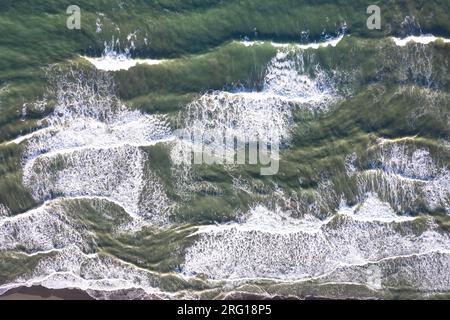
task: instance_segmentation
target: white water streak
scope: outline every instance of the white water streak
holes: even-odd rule
[[[138,65],[157,65],[165,62],[168,60],[146,59],[135,59],[123,56],[107,55],[109,56],[95,57],[80,56],[84,59],[91,63],[95,68],[99,70],[110,71],[129,70],[129,69]]]
[[[334,47],[338,45],[340,41],[344,38],[343,34],[337,37],[333,38],[332,38],[322,42],[309,43],[305,44],[291,43],[283,43],[271,42],[271,45],[278,48],[287,48],[291,47],[301,49],[317,49],[323,47],[327,47],[329,46]],[[248,46],[261,45],[265,43],[264,41],[241,41],[240,43],[248,47]]]
[[[405,46],[410,43],[412,43],[429,44],[437,41],[441,41],[445,43],[450,43],[450,39],[448,39],[431,35],[423,35],[419,36],[409,36],[405,38],[403,38],[391,37],[391,38],[395,43],[398,46]]]
[[[344,265],[362,265],[385,259],[439,250],[450,250],[449,236],[435,231],[435,227],[431,222],[427,222],[427,230],[417,235],[414,230],[415,218],[397,216],[389,206],[370,194],[362,206],[352,208],[342,207],[336,216],[323,221],[308,215],[302,219],[295,219],[280,210],[269,210],[260,206],[256,207],[249,212],[246,221],[239,223],[202,227],[198,233],[199,239],[187,252],[184,268],[186,274],[205,274],[209,279],[220,280],[254,279],[265,278],[287,280],[299,280],[322,276]],[[426,277],[434,277],[429,273]]]

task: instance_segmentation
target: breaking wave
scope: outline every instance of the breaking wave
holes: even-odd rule
[[[397,46],[405,46],[410,43],[430,44],[437,41],[441,41],[445,43],[450,43],[450,39],[448,39],[427,34],[428,35],[413,36],[409,36],[405,38],[402,38],[392,37],[392,39]]]
[[[339,97],[335,84],[334,74],[327,73],[317,65],[313,66],[312,75],[308,72],[306,52],[302,49],[288,47],[279,49],[266,68],[266,73],[262,82],[262,91],[216,91],[207,93],[191,103],[180,113],[178,126],[192,132],[211,132],[234,136],[242,142],[258,140],[258,141],[281,145],[289,142],[294,124],[293,115],[296,110],[302,110],[313,113],[326,111]],[[180,139],[173,145],[171,153],[172,162],[176,164],[185,163],[189,153],[193,146],[190,141]],[[226,154],[229,147],[224,141],[214,141],[205,147],[223,151],[222,154]],[[185,167],[177,168],[175,175],[185,180],[190,178],[189,169]],[[189,183],[179,183],[185,187]]]
[[[113,71],[128,70],[133,67],[140,64],[149,65],[153,65],[160,64],[166,62],[166,60],[150,59],[137,59],[131,57],[131,50],[135,48],[133,42],[130,43],[130,47],[126,47],[123,51],[120,48],[120,44],[118,38],[115,42],[114,36],[110,43],[105,42],[105,47],[101,57],[94,57],[82,56],[82,58],[86,60],[93,65],[96,69],[106,71]]]
[[[169,299],[175,295],[168,292],[162,292],[157,287],[158,281],[152,273],[146,270],[140,269],[126,263],[105,255],[97,254],[87,254],[81,251],[78,246],[70,245],[62,249],[55,249],[50,252],[44,253],[47,255],[41,259],[29,274],[22,275],[13,282],[7,285],[0,286],[0,294],[15,287],[39,285],[52,289],[77,288],[85,291],[89,294],[95,296],[99,294],[96,291],[114,292],[112,291],[131,289],[136,290],[140,289],[154,298],[162,298]]]
[[[126,107],[115,97],[109,74],[99,72],[93,78],[72,70],[65,70],[64,75],[54,74],[56,104],[52,113],[41,122],[43,128],[13,141],[24,145],[22,161],[23,183],[41,207],[12,217],[8,208],[0,203],[0,252],[11,251],[28,256],[40,256],[37,265],[8,284],[0,286],[0,293],[17,286],[39,284],[49,288],[78,287],[97,297],[108,297],[115,290],[141,290],[152,297],[172,298],[175,294],[161,292],[158,274],[97,251],[94,238],[87,228],[72,219],[64,206],[71,201],[82,199],[102,205],[113,205],[126,213],[126,218],[114,219],[109,209],[98,210],[106,214],[101,219],[113,219],[116,232],[136,232],[149,225],[169,226],[174,203],[167,194],[161,178],[148,167],[150,146],[160,143],[170,143],[170,154],[173,164],[185,156],[190,143],[174,136],[165,116],[146,114]],[[283,282],[317,281],[321,283],[355,283],[373,286],[367,274],[374,267],[380,272],[381,286],[374,289],[407,287],[425,291],[450,291],[450,275],[438,277],[439,271],[450,268],[450,238],[428,217],[407,215],[425,209],[432,211],[441,209],[450,214],[450,174],[445,162],[439,161],[430,148],[411,146],[401,141],[380,140],[370,151],[369,166],[360,166],[356,154],[349,155],[346,167],[348,176],[356,181],[358,205],[350,207],[342,202],[336,214],[329,203],[342,198],[328,180],[318,184],[316,201],[307,209],[295,212],[300,218],[279,207],[269,209],[262,205],[255,206],[235,222],[201,227],[193,236],[194,244],[181,254],[185,254],[180,275],[186,279],[194,275],[205,275],[208,282],[266,279]],[[305,50],[327,45],[334,46],[343,38],[339,38],[326,43],[307,46],[275,45],[280,48],[267,67],[260,91],[220,91],[208,92],[189,104],[180,114],[179,127],[200,131],[226,131],[241,139],[257,136],[268,141],[279,143],[289,142],[294,122],[294,112],[300,110],[315,113],[325,111],[341,97],[336,87],[337,71],[327,72],[312,63]],[[403,76],[426,81],[431,88],[433,69],[428,54],[422,46],[404,57]],[[126,69],[138,62],[111,51],[106,51],[101,63],[114,63],[117,68]],[[189,169],[175,167],[176,177],[186,183],[174,183],[180,191],[188,192],[196,187]],[[236,177],[232,182],[235,189],[246,191],[250,188]],[[410,64],[416,54],[427,57],[420,65]],[[217,187],[207,181],[200,181],[215,191]],[[319,214],[319,207],[325,208],[326,216]],[[98,64],[97,68],[113,70]],[[124,64],[115,64],[122,59]]]
[[[171,132],[164,116],[143,114],[126,108],[111,92],[111,80],[107,74],[101,74],[91,79],[79,72],[75,71],[69,76],[56,76],[56,92],[57,102],[52,114],[43,120],[47,126],[25,139],[26,147],[23,158],[23,182],[37,201],[41,202],[58,196],[71,197],[83,196],[106,197],[122,206],[129,214],[147,221],[160,224],[167,222],[170,202],[158,177],[145,166],[148,157],[142,148],[171,139]],[[150,207],[149,202],[155,204]]]
[[[343,273],[354,276],[352,282],[367,283],[367,275],[364,270],[370,265],[375,264],[396,266],[405,278],[424,280],[410,283],[415,288],[417,284],[426,283],[427,290],[432,290],[435,284],[437,289],[448,290],[450,286],[450,281],[440,278],[433,271],[431,257],[438,255],[441,263],[450,264],[450,244],[448,235],[440,232],[431,220],[397,216],[387,203],[383,203],[374,195],[369,194],[363,204],[350,208],[343,205],[335,216],[322,221],[309,215],[301,219],[292,218],[280,209],[270,210],[258,205],[249,212],[245,222],[203,227],[199,232],[199,240],[188,250],[183,271],[187,274],[203,274],[214,280],[272,279],[304,281],[314,279],[339,282],[343,280]],[[413,255],[422,256],[413,263],[418,267],[418,272],[399,262]],[[393,281],[391,276],[382,281]]]
[[[433,157],[428,148],[424,147],[422,148],[410,143],[406,140],[402,141],[398,141],[380,140],[377,146],[375,147],[369,169],[351,174],[355,174],[358,182],[359,195],[363,195],[367,192],[376,192],[383,199],[389,202],[397,211],[406,211],[410,210],[415,211],[426,208],[430,211],[435,211],[443,208],[449,215],[450,211],[450,174],[447,166],[442,163],[437,162]],[[425,204],[425,208],[420,208],[421,204]]]

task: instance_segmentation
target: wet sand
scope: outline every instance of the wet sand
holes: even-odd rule
[[[93,300],[93,298],[83,291],[79,289],[50,289],[40,286],[34,286],[30,287],[20,287],[12,289],[6,292],[0,296],[0,300]]]
[[[95,300],[94,298],[83,291],[79,289],[50,289],[40,286],[33,286],[31,287],[21,287],[12,289],[0,296],[0,300]],[[290,296],[281,296],[277,295],[273,296],[269,296],[265,294],[238,292],[231,292],[221,294],[214,299],[225,300],[328,300],[327,298],[323,297],[306,296],[301,298]],[[112,291],[106,298],[113,300],[146,300],[161,299],[160,297],[152,295],[148,295],[142,292],[138,294],[133,290],[119,290],[114,295]],[[98,293],[100,298],[103,299],[103,297],[100,290]]]

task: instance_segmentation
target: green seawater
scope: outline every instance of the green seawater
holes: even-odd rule
[[[76,1],[81,10],[81,30],[66,28],[67,10],[72,1],[4,1],[0,2],[0,295],[10,288],[33,284],[53,288],[80,288],[95,298],[233,298],[245,295],[344,298],[438,298],[450,292],[450,103],[450,36],[449,1],[362,1],[246,0]],[[243,139],[257,131],[279,143],[279,168],[274,175],[260,175],[264,164],[178,164],[186,144],[173,134],[175,129],[230,129]],[[127,69],[108,71],[97,69],[87,58],[111,59],[113,65],[136,59],[161,60],[154,64],[141,63]],[[366,8],[373,3],[381,7],[381,30],[368,30]],[[399,46],[394,39],[432,34],[438,39],[425,44],[418,41]],[[324,43],[318,48],[303,48],[310,43]],[[339,38],[336,45],[325,44]]]

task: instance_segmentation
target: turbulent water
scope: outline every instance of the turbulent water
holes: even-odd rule
[[[19,286],[41,285],[50,288],[80,288],[95,298],[213,298],[236,292],[254,293],[262,295],[344,297],[391,297],[402,292],[423,297],[450,292],[450,242],[447,219],[450,214],[449,136],[431,141],[406,134],[402,137],[383,136],[381,129],[360,148],[336,139],[326,147],[343,160],[338,164],[323,165],[336,176],[317,169],[325,157],[334,158],[318,145],[306,146],[308,134],[323,123],[325,135],[333,132],[327,121],[363,90],[354,85],[365,71],[361,65],[348,68],[330,64],[326,59],[353,37],[342,35],[323,43],[291,44],[243,41],[230,44],[241,50],[256,50],[270,46],[275,53],[264,67],[259,86],[235,86],[230,89],[201,91],[174,113],[147,113],[118,98],[113,71],[131,72],[136,68],[169,68],[174,60],[136,60],[107,46],[102,58],[86,58],[87,62],[48,70],[50,100],[40,100],[27,108],[52,110],[38,122],[37,130],[2,144],[2,148],[17,146],[20,184],[36,204],[33,209],[13,212],[6,204],[0,203],[0,293]],[[436,70],[443,67],[434,60],[436,37],[377,40],[377,45],[402,61],[383,61],[371,81],[387,82],[386,88],[368,87],[372,99],[389,105],[401,97],[419,96],[422,102],[414,112],[442,112],[449,127],[448,88]],[[226,131],[245,141],[253,136],[282,145],[280,173],[261,183],[249,169],[233,165],[220,167],[188,164],[192,143],[175,134],[176,129]],[[303,152],[318,155],[311,167],[289,167],[291,162],[299,162]],[[221,205],[214,206],[218,198],[232,204],[225,216],[214,216]],[[389,80],[402,85],[388,99],[382,95],[389,87]],[[216,141],[207,147],[217,150],[227,148],[222,141]],[[316,174],[317,182],[306,185],[304,176]],[[403,113],[413,124],[420,115]],[[283,178],[293,178],[298,185],[284,184]],[[245,205],[233,204],[235,200],[245,196]],[[440,45],[448,53],[448,41],[444,39]]]
[[[241,279],[264,278],[289,280],[308,279],[318,279],[322,281],[332,281],[340,278],[344,268],[346,273],[354,274],[355,278],[363,278],[365,270],[370,266],[379,267],[382,274],[386,273],[400,261],[411,256],[438,256],[439,263],[448,267],[449,239],[447,235],[443,235],[436,231],[432,224],[427,224],[426,231],[420,234],[414,232],[414,219],[398,217],[390,207],[374,196],[370,196],[357,208],[342,207],[331,219],[321,221],[308,216],[300,220],[291,218],[280,210],[269,210],[260,206],[253,208],[249,213],[247,220],[240,224],[208,227],[201,231],[201,239],[187,252],[185,271],[205,274],[212,279]],[[446,288],[449,284],[449,278],[434,278],[432,274],[434,268],[424,261],[417,261],[415,267],[425,271],[424,279],[418,283],[408,282],[406,284],[423,287],[426,282],[433,287]],[[403,277],[407,280],[417,276],[414,271],[404,270],[404,274],[392,277],[388,274],[380,278],[388,286],[393,280]],[[347,275],[347,282],[356,281]]]

